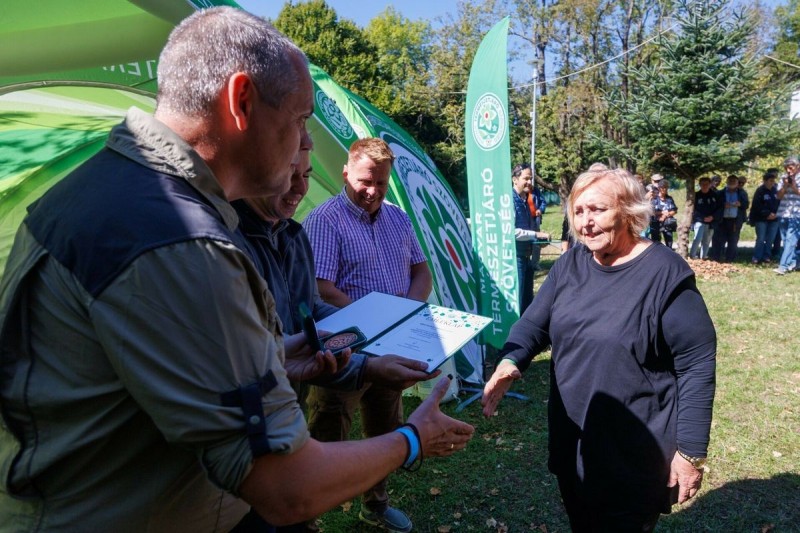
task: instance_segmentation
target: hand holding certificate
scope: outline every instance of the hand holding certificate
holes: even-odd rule
[[[373,292],[320,322],[318,327],[335,331],[357,324],[368,340],[360,352],[377,356],[394,354],[428,363],[428,373],[433,371],[449,357],[453,355],[490,323],[491,319],[465,312],[400,297]]]

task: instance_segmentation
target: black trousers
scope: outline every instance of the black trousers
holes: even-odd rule
[[[716,261],[724,260],[726,262],[733,262],[738,252],[738,243],[741,229],[735,218],[725,218],[716,226],[712,240],[712,246],[709,252],[709,258]]]
[[[648,533],[653,531],[661,513],[629,511],[611,511],[597,507],[576,491],[574,478],[564,476],[557,476],[558,482],[564,506],[568,516],[573,533]]]

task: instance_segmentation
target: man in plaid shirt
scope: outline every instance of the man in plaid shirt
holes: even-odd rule
[[[408,216],[397,206],[385,202],[394,155],[382,139],[368,138],[353,142],[343,171],[344,187],[341,193],[316,208],[309,214],[304,223],[314,254],[319,293],[326,302],[343,307],[373,291],[426,301],[432,288],[432,276]],[[390,432],[402,423],[401,391],[368,383],[356,392],[343,392],[313,387],[308,400],[309,428],[313,437],[322,441],[340,441],[348,439],[354,412],[360,405],[365,436],[380,435]],[[388,497],[385,479],[364,494],[360,517],[363,521],[392,531],[407,532],[412,530],[411,521],[403,512],[388,505]]]

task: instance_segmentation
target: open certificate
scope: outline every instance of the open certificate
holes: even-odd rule
[[[354,325],[359,327],[369,340],[360,352],[377,356],[394,354],[428,363],[428,372],[435,370],[449,357],[456,353],[490,323],[491,319],[477,315],[396,296],[373,292],[318,323],[318,327],[324,330],[337,331]]]

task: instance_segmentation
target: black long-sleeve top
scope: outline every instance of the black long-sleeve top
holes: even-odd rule
[[[753,199],[750,215],[751,222],[759,222],[766,221],[769,214],[776,214],[781,201],[777,197],[777,187],[768,188],[763,184],[756,189]]]
[[[693,215],[693,222],[703,222],[703,219],[709,216],[715,216],[717,209],[717,194],[715,191],[711,190],[705,193],[701,190],[695,193],[695,207]]]
[[[677,448],[691,456],[707,455],[715,382],[716,334],[690,268],[683,259],[667,248],[650,245],[643,253],[624,264],[611,267],[600,266],[583,245],[577,245],[556,262],[533,303],[512,328],[501,355],[514,361],[523,371],[535,356],[552,344],[551,387],[548,411],[550,430],[550,469],[557,475],[575,475],[599,505],[650,510],[668,510],[666,485],[671,461]]]

